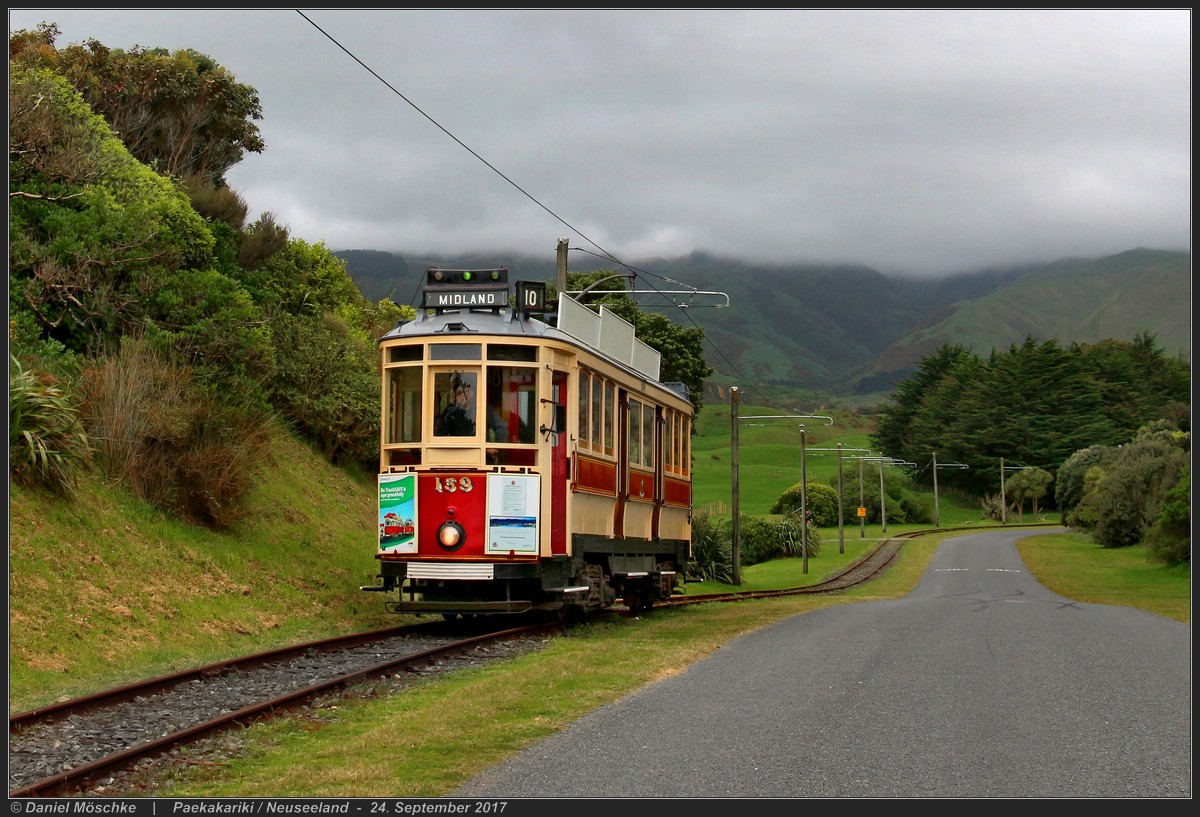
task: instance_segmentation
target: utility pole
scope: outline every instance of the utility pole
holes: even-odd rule
[[[882,457],[879,463],[880,485],[880,499],[881,511],[882,533],[886,534],[886,522],[885,487]]]
[[[556,283],[558,298],[566,291],[567,285],[566,281],[567,269],[568,239],[564,237],[560,237],[557,243],[557,272]]]
[[[806,476],[806,431],[802,423],[800,427],[801,441],[801,514],[803,561],[803,574],[808,575],[808,550],[807,527]]]
[[[1007,523],[1006,516],[1005,481],[1004,480],[1004,458],[1000,457],[1000,481],[1001,503],[1001,519],[1002,525]]]
[[[935,526],[940,528],[940,514],[938,498],[937,471],[937,467],[936,452],[932,452],[933,482],[933,492],[935,504]]]
[[[838,519],[839,541],[839,554],[844,554],[843,496],[842,445],[840,441],[837,445],[838,493]]]
[[[740,390],[735,385],[731,390],[731,444],[732,498],[732,525],[731,529],[732,549],[732,577],[734,586],[740,585],[740,513],[739,490],[739,446],[738,442]]]
[[[859,461],[859,507],[865,509],[864,482],[864,461],[860,456]],[[860,538],[865,538],[865,516],[859,516],[860,526]]]

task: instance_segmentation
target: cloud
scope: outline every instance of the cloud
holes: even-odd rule
[[[57,22],[60,46],[95,39],[110,47],[190,48],[208,54],[260,93],[266,152],[248,156],[227,177],[256,214],[269,210],[299,238],[331,248],[433,253],[500,250],[551,256],[558,236],[625,261],[706,251],[755,261],[865,263],[887,273],[928,275],[1073,255],[1096,256],[1141,246],[1190,249],[1190,10],[397,10],[10,10],[10,30]]]

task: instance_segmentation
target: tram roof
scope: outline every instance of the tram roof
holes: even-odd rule
[[[602,308],[599,315],[564,296],[559,306],[567,306],[567,314],[574,317],[577,328],[566,331],[530,315],[523,315],[512,307],[463,309],[418,309],[414,320],[401,323],[380,338],[380,343],[399,338],[437,336],[459,340],[475,335],[504,336],[553,340],[589,351],[649,382],[653,383],[690,402],[690,395],[685,384],[658,380],[659,353],[633,337],[632,326]],[[624,346],[615,354],[589,341],[593,334],[602,346],[620,324],[628,327],[629,355],[621,355]],[[579,309],[596,316],[594,327],[578,327]],[[562,325],[564,316],[560,313],[557,320]],[[603,334],[605,328],[609,329],[609,335]],[[581,337],[584,332],[592,333]]]

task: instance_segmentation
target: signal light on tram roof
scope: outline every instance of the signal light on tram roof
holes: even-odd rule
[[[430,266],[427,270],[427,285],[456,285],[507,284],[507,268],[503,267],[495,269],[471,270],[442,269]]]

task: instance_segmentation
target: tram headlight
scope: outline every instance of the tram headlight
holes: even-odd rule
[[[460,523],[453,521],[446,521],[438,528],[437,535],[437,539],[440,546],[447,551],[454,551],[461,547],[465,541],[465,531]]]

